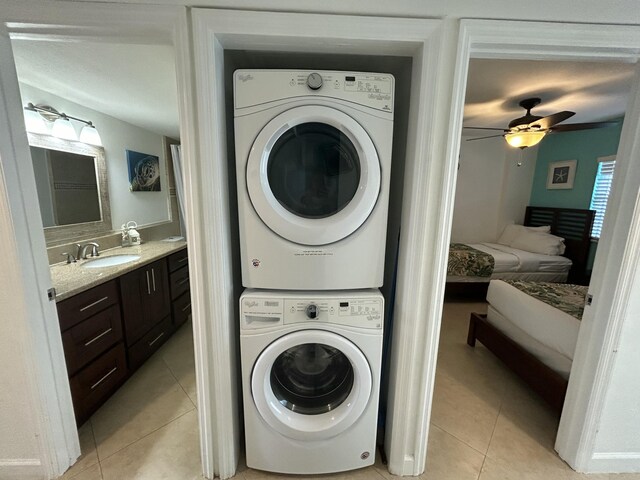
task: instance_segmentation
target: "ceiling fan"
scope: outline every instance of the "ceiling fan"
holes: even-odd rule
[[[603,122],[581,123],[558,125],[562,122],[575,115],[575,112],[567,111],[558,112],[548,116],[542,117],[531,114],[531,110],[541,102],[541,98],[528,98],[519,102],[519,105],[526,110],[526,114],[509,122],[507,129],[483,127],[463,127],[470,129],[491,130],[504,132],[500,134],[470,139],[467,141],[478,140],[503,136],[507,142],[511,146],[523,149],[537,144],[548,134],[554,132],[562,132],[606,127],[615,125],[618,122]]]

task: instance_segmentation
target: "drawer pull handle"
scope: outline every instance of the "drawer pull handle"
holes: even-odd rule
[[[103,332],[84,344],[85,348],[86,347],[93,343],[105,335],[111,332],[113,328],[109,328]]]
[[[92,303],[81,308],[80,309],[79,311],[82,312],[106,300],[110,297],[106,296]]]
[[[148,295],[150,295],[151,294],[149,278],[149,272],[148,270],[144,273],[146,273],[147,287],[148,291]]]
[[[156,287],[155,276],[154,268],[152,268],[152,277],[153,285],[153,289],[154,293],[156,291]]]
[[[189,277],[186,278],[181,280],[177,282],[176,281],[176,286],[180,286],[188,282],[189,282]]]
[[[191,303],[188,304],[180,310],[183,312],[190,308],[191,307]]]
[[[95,389],[98,386],[104,381],[117,370],[117,367],[115,367],[111,370],[99,380],[94,384],[91,386],[91,390]]]
[[[154,340],[149,343],[149,347],[153,346],[160,338],[164,336],[165,332],[163,332],[159,334]]]
[[[187,259],[188,261],[188,257],[186,256],[182,258],[178,260],[177,259],[177,263],[182,263],[186,261]]]

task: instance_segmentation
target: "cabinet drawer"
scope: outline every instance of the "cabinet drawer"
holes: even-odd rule
[[[173,300],[185,293],[189,291],[189,271],[187,266],[186,266],[170,274],[170,285],[171,299]]]
[[[118,290],[116,281],[113,280],[76,295],[57,304],[58,313],[61,330],[64,331],[110,306],[119,302]]]
[[[173,321],[174,328],[181,325],[186,322],[188,318],[191,313],[191,305],[190,294],[191,293],[187,292],[175,300],[172,305]]]
[[[188,264],[188,252],[186,248],[173,254],[168,257],[168,262],[169,272],[172,272]]]
[[[119,304],[111,306],[67,330],[62,336],[66,361],[69,375],[73,375],[92,360],[122,339],[122,325]]]
[[[172,330],[171,316],[168,316],[146,334],[141,339],[128,349],[129,366],[132,371],[136,369],[149,357],[168,339],[171,334]]]
[[[76,416],[79,424],[90,416],[95,410],[99,406],[118,388],[128,374],[124,345],[120,343],[107,352],[70,379],[71,390]]]

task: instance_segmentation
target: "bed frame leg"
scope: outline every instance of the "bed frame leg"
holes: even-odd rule
[[[467,340],[467,344],[472,347],[475,347],[476,341],[476,319],[474,314],[472,313],[470,316],[468,335]]]

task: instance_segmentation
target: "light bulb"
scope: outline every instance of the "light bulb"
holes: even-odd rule
[[[101,138],[95,127],[91,123],[84,126],[81,131],[79,139],[81,142],[97,146],[102,146]]]
[[[62,139],[71,140],[77,141],[77,134],[74,128],[69,119],[64,117],[61,117],[55,120],[52,130],[52,134],[57,137]]]

